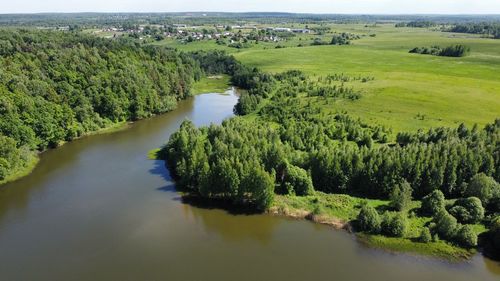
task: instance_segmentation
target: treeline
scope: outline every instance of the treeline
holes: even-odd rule
[[[368,128],[363,128],[354,119],[341,115],[319,124],[311,120],[290,118],[276,129],[272,129],[268,126],[235,118],[225,122],[220,126],[197,129],[190,123],[185,123],[179,132],[173,135],[164,150],[164,156],[180,179],[181,185],[197,191],[200,187],[200,171],[214,167],[216,161],[228,160],[231,167],[247,166],[260,167],[269,176],[273,176],[274,181],[281,184],[287,173],[285,168],[292,164],[304,170],[313,183],[314,189],[330,193],[344,193],[367,197],[387,199],[397,186],[403,182],[408,182],[412,188],[411,193],[414,198],[421,198],[437,189],[450,198],[460,198],[469,195],[475,187],[470,185],[471,179],[479,173],[498,181],[500,174],[500,157],[499,153],[500,119],[481,130],[477,128],[468,131],[463,125],[457,130],[446,129],[432,130],[426,133],[412,134],[400,134],[396,146],[374,146],[363,139],[370,139],[375,130]],[[489,191],[490,196],[497,198],[499,194]],[[244,171],[236,171],[239,176],[245,175]],[[483,203],[488,205],[491,198],[487,198]],[[216,178],[224,178],[221,171]],[[211,186],[222,189],[222,184]],[[210,188],[209,184],[203,188]]]
[[[433,46],[429,48],[427,47],[416,47],[409,51],[409,53],[414,53],[432,55],[438,56],[457,57],[462,57],[468,55],[470,52],[470,48],[464,45],[458,44],[459,45],[450,46],[443,48],[442,48],[438,46]]]
[[[433,27],[437,25],[435,22],[429,21],[411,21],[409,22],[400,22],[395,25],[395,27],[404,27],[421,28],[428,28]]]
[[[75,33],[26,30],[0,30],[0,139],[2,150],[0,154],[0,181],[25,166],[30,153],[48,148],[122,121],[139,119],[169,111],[176,107],[177,101],[190,95],[190,88],[193,81],[201,76],[203,72],[196,61],[190,56],[160,47],[142,47],[130,41],[124,40],[108,40]]]
[[[464,33],[478,34],[482,34],[486,36],[495,38],[496,39],[500,39],[500,23],[496,23],[492,22],[494,23],[463,23],[454,25],[454,26],[447,31],[451,32]]]
[[[499,145],[500,119],[482,129],[476,127],[469,129],[462,125],[456,129],[439,128],[413,134],[407,133],[398,133],[396,145],[372,145],[377,142],[386,143],[388,130],[379,126],[372,127],[344,114],[339,114],[331,117],[322,115],[318,109],[310,104],[305,106],[299,106],[297,100],[292,97],[282,96],[278,99],[273,96],[270,103],[260,108],[257,114],[264,120],[270,121],[278,126],[273,133],[278,137],[277,147],[284,152],[282,162],[287,162],[309,171],[316,190],[320,190],[329,193],[344,193],[361,195],[365,197],[388,198],[397,184],[404,180],[410,184],[414,198],[421,198],[434,190],[440,190],[449,198],[460,198],[467,190],[469,182],[474,175],[482,172],[498,181],[500,177],[500,162]],[[221,127],[232,124],[231,129],[235,136],[223,144],[230,145],[229,141],[238,140],[238,147],[244,150],[246,146],[258,148],[253,142],[262,142],[262,133],[256,129],[254,133],[238,137],[240,128],[244,131],[259,128],[259,124],[247,123],[238,123],[238,127],[230,122]],[[279,168],[266,166],[269,174],[273,170],[280,174]],[[238,149],[231,152],[241,155]],[[252,140],[251,135],[259,138]],[[169,147],[174,152],[176,147]],[[258,162],[262,164],[263,158]]]

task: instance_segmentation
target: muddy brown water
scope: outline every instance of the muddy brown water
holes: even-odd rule
[[[44,153],[38,166],[30,176],[0,187],[0,280],[10,281],[55,280],[271,280],[364,280],[449,281],[475,280],[479,281],[500,280],[500,265],[479,255],[468,262],[450,263],[434,259],[387,252],[363,247],[348,233],[312,223],[262,215],[233,215],[218,209],[202,209],[182,203],[168,172],[161,161],[147,160],[147,151],[163,144],[185,118],[189,118],[198,125],[217,123],[232,115],[232,108],[238,98],[234,95],[204,94],[180,103],[178,109],[158,117],[134,123],[128,130],[84,138]]]

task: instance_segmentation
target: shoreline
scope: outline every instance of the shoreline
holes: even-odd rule
[[[323,214],[316,215],[309,211],[302,209],[289,208],[275,205],[268,209],[264,214],[278,217],[282,217],[297,220],[306,220],[311,222],[325,225],[331,227],[336,230],[343,230],[355,235],[358,242],[368,247],[394,253],[406,254],[431,258],[435,258],[452,262],[463,262],[472,258],[478,251],[474,249],[470,250],[451,245],[443,241],[435,242],[423,243],[406,238],[388,237],[381,235],[375,235],[359,232],[355,232],[351,223],[336,217]]]
[[[31,174],[38,165],[40,161],[41,155],[45,152],[53,149],[57,149],[68,143],[91,136],[112,133],[127,129],[129,125],[135,123],[132,121],[124,121],[122,122],[114,123],[110,126],[102,128],[98,130],[89,132],[73,139],[74,140],[68,141],[63,141],[58,144],[57,147],[51,148],[41,151],[31,151],[31,159],[23,169],[18,170],[4,179],[0,181],[0,189],[6,184],[19,180]]]
[[[21,179],[31,174],[38,165],[41,155],[46,151],[53,149],[57,149],[69,142],[71,142],[88,137],[97,135],[108,134],[117,132],[128,129],[128,127],[138,121],[156,117],[174,110],[178,108],[176,104],[176,108],[164,113],[151,116],[147,118],[134,121],[122,121],[117,123],[113,123],[109,126],[99,129],[95,131],[91,131],[84,134],[69,141],[63,141],[58,144],[56,148],[50,148],[43,151],[32,151],[30,160],[23,169],[18,170],[13,173],[2,180],[0,180],[0,188],[7,184]],[[223,84],[229,82],[229,76],[212,77],[203,77],[202,79],[209,80],[222,81]],[[196,91],[196,89],[192,89],[192,94],[186,98],[191,98],[198,95],[205,94],[209,94],[213,92],[204,92]],[[203,81],[199,80],[198,83],[203,85]],[[226,90],[230,89],[231,85],[228,85]]]

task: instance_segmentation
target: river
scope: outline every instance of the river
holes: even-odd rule
[[[308,222],[261,215],[233,215],[218,209],[201,209],[183,203],[162,161],[147,160],[147,153],[150,149],[161,146],[187,117],[197,125],[217,123],[230,116],[237,97],[232,93],[228,95],[212,94],[200,95],[180,103],[178,109],[164,115],[134,123],[127,130],[83,138],[42,154],[39,165],[31,175],[0,188],[0,280],[10,281],[63,280],[190,280],[341,280],[345,281],[382,280],[431,281],[500,280],[500,265],[478,255],[469,261],[455,264],[429,258],[398,254],[367,248],[357,242],[351,234]]]

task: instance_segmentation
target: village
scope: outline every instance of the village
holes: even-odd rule
[[[118,27],[114,26],[92,30],[92,33],[107,38],[116,38],[122,36],[127,36],[142,40],[150,39],[148,40],[160,41],[166,39],[170,39],[177,40],[181,43],[187,43],[204,40],[214,40],[219,44],[237,48],[244,48],[249,41],[262,42],[278,42],[285,41],[289,38],[296,36],[296,34],[310,34],[314,32],[307,28],[271,27],[260,27],[253,25],[223,25],[217,24],[209,26],[193,26],[185,24],[172,24],[166,25],[152,24],[150,25],[123,25]],[[61,29],[67,29],[67,27],[61,27]]]

